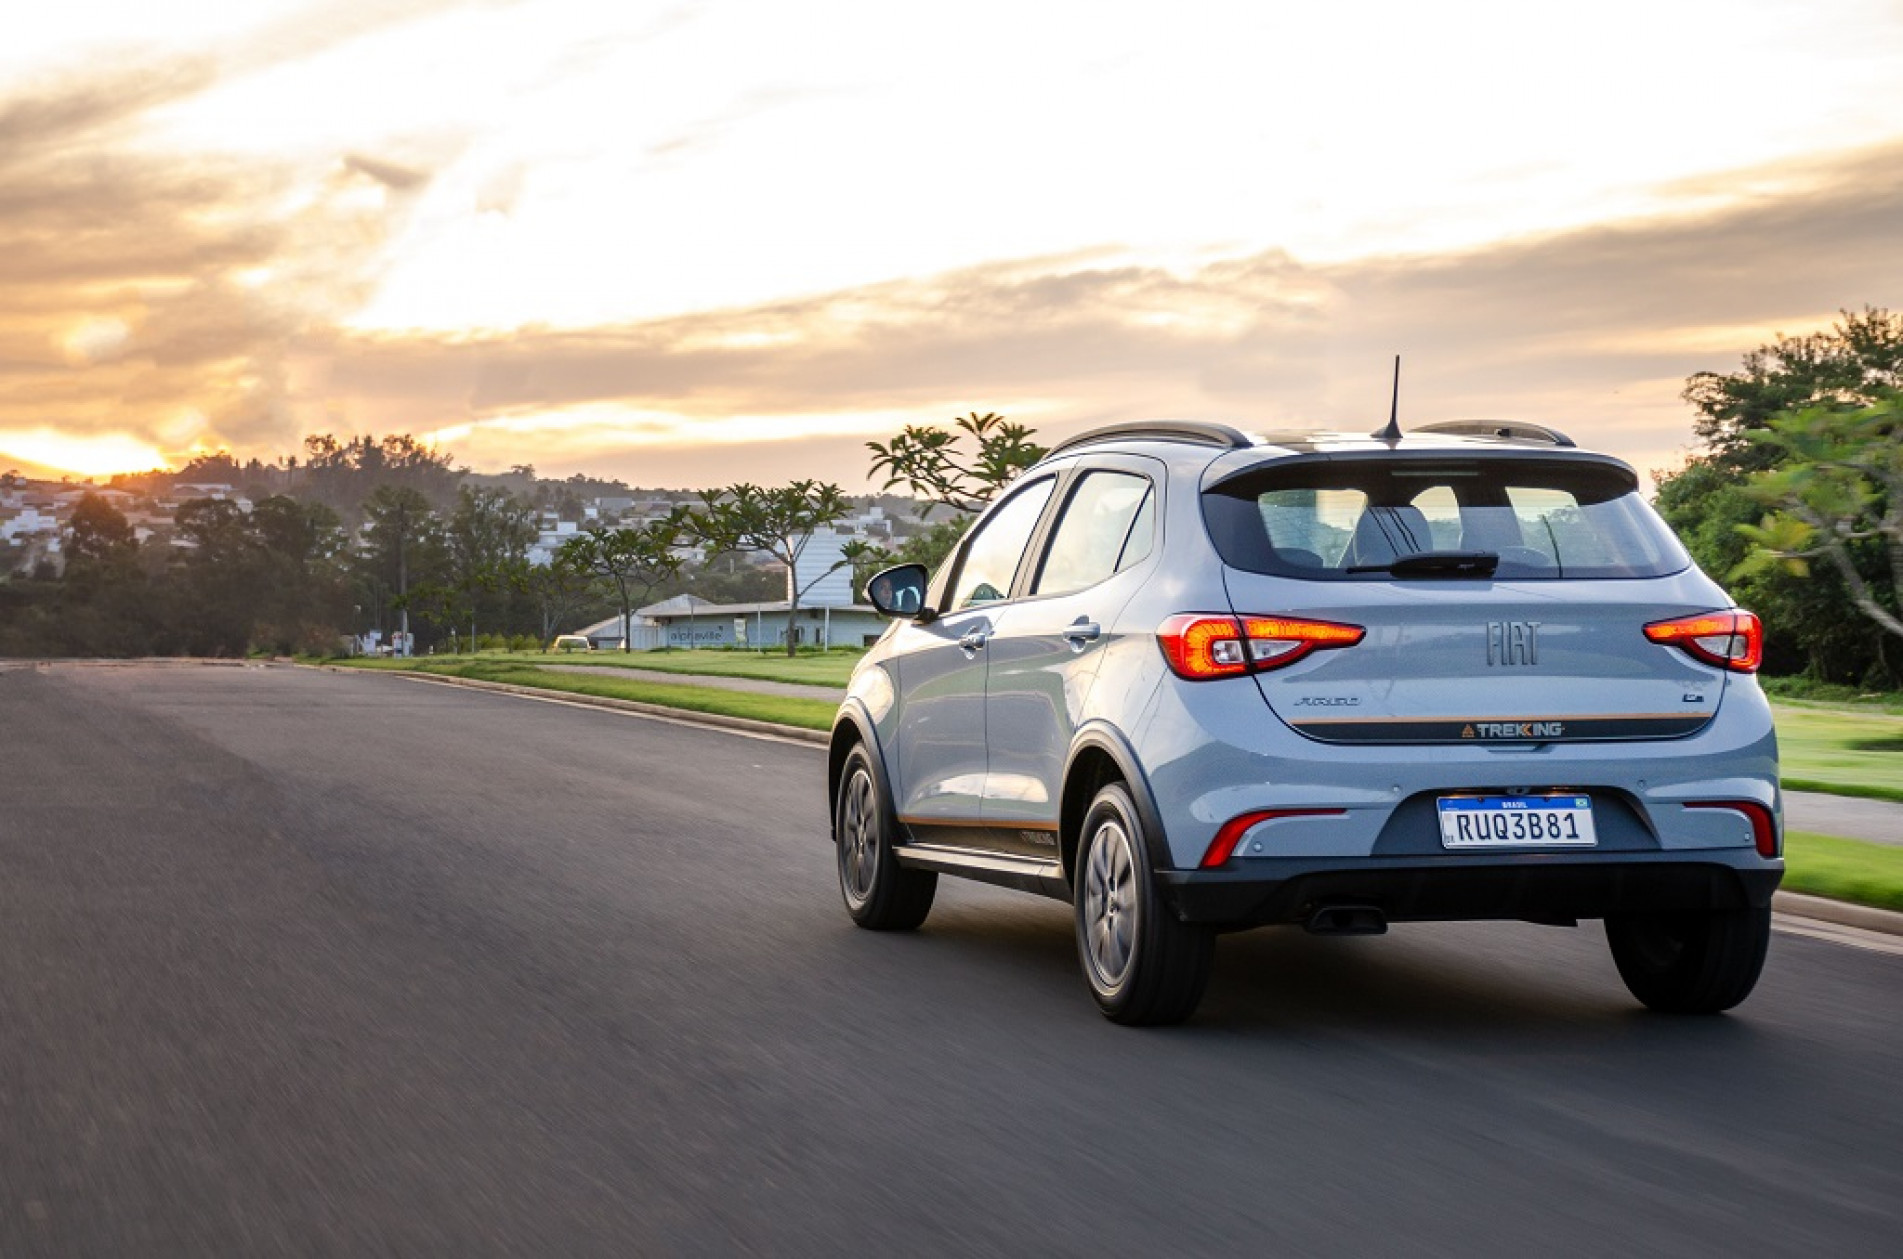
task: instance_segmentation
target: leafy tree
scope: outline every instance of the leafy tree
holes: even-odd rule
[[[249,645],[257,593],[262,585],[262,548],[258,546],[246,512],[234,501],[201,497],[181,503],[173,520],[179,536],[192,545],[178,560],[183,597],[178,626],[189,654],[212,656],[242,656]]]
[[[614,589],[622,619],[624,652],[632,651],[632,614],[635,606],[645,601],[654,588],[678,574],[683,562],[675,553],[682,540],[683,519],[678,513],[640,526],[594,527],[564,542],[560,555],[565,562],[608,583]]]
[[[1757,612],[1765,621],[1767,671],[1806,673],[1823,680],[1882,685],[1897,681],[1882,655],[1885,633],[1859,610],[1850,587],[1836,564],[1825,564],[1800,577],[1787,563],[1747,562],[1755,546],[1747,531],[1765,528],[1765,500],[1750,487],[1752,474],[1771,471],[1783,456],[1775,445],[1747,435],[1765,430],[1780,412],[1812,408],[1849,409],[1874,403],[1903,371],[1903,317],[1870,307],[1859,314],[1846,311],[1831,330],[1802,337],[1783,337],[1746,355],[1739,372],[1701,372],[1689,378],[1684,396],[1699,413],[1693,424],[1702,448],[1679,469],[1654,474],[1658,483],[1657,506],[1703,569],[1724,579],[1734,597]],[[1883,581],[1883,567],[1870,541],[1852,539],[1845,549],[1854,568],[1866,583]]]
[[[1857,610],[1889,634],[1903,638],[1903,618],[1898,615],[1898,594],[1903,591],[1903,390],[1889,390],[1868,406],[1850,409],[1814,405],[1773,415],[1764,427],[1746,430],[1746,439],[1770,452],[1772,467],[1753,476],[1746,487],[1749,497],[1777,509],[1756,524],[1740,524],[1737,530],[1754,545],[1751,553],[1733,570],[1746,576],[1779,564],[1800,576],[1809,576],[1809,559],[1826,558],[1844,583]],[[1867,580],[1852,550],[1865,541],[1881,548],[1888,568],[1878,581]]]
[[[974,412],[953,420],[954,430],[910,424],[889,443],[867,442],[873,454],[872,473],[886,473],[885,489],[902,483],[934,504],[942,504],[967,515],[979,512],[1021,472],[1042,458],[1046,449],[1031,441],[1032,430],[993,412]],[[976,449],[967,449],[966,437]]]
[[[1868,306],[1861,314],[1843,310],[1831,330],[1796,337],[1778,336],[1774,342],[1745,355],[1742,371],[1726,374],[1700,371],[1689,378],[1682,396],[1699,412],[1693,430],[1710,455],[1728,466],[1760,470],[1775,456],[1775,447],[1751,442],[1749,431],[1764,428],[1778,413],[1823,405],[1852,406],[1872,403],[1886,390],[1903,389],[1903,315]]]
[[[68,524],[67,552],[68,562],[103,568],[129,563],[137,548],[135,534],[126,517],[102,496],[89,492],[79,498]]]
[[[448,584],[457,593],[456,604],[469,616],[471,644],[477,637],[476,617],[486,594],[502,590],[514,565],[522,561],[536,534],[529,505],[501,489],[473,490],[466,486],[459,490],[457,503],[444,530],[448,563]]]
[[[249,527],[257,549],[260,575],[251,634],[252,641],[285,654],[299,650],[328,651],[347,622],[350,605],[343,570],[345,536],[338,515],[322,502],[303,502],[281,495],[265,498],[250,512]]]
[[[452,467],[451,456],[424,445],[408,434],[386,436],[381,439],[368,435],[340,441],[330,433],[306,437],[302,477],[305,492],[353,520],[368,498],[384,486],[416,491],[434,508],[450,506],[462,475]]]
[[[427,574],[439,555],[440,524],[427,497],[414,488],[383,484],[375,490],[363,504],[367,521],[366,544],[360,563],[366,575],[393,593],[387,604],[399,613],[399,629],[407,643],[411,631],[409,613],[413,579],[419,571]]]
[[[538,641],[545,647],[552,642],[559,629],[576,610],[586,605],[599,588],[599,578],[578,564],[574,555],[563,549],[546,564],[535,565],[522,561],[512,565],[509,575],[510,585],[530,598],[539,614],[541,631]]]
[[[31,649],[37,652],[97,656],[130,656],[168,649],[157,636],[171,609],[162,597],[156,597],[142,568],[135,534],[123,515],[102,497],[89,493],[80,498],[68,523],[63,580],[33,597],[39,640]]]
[[[825,576],[851,560],[845,557],[802,584],[798,566],[815,530],[843,519],[853,506],[837,485],[808,479],[774,489],[743,483],[701,493],[702,507],[683,518],[685,526],[713,555],[726,552],[764,553],[786,565],[788,600],[786,654],[795,655],[797,644],[797,614],[802,596]]]

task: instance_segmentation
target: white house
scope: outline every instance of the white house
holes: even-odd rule
[[[788,602],[718,604],[690,595],[682,595],[639,609],[634,617],[632,644],[637,651],[665,647],[747,647],[785,649]],[[794,627],[796,645],[869,646],[883,633],[888,621],[870,606],[808,606],[802,603]],[[622,621],[618,615],[577,631],[598,648],[621,647]]]

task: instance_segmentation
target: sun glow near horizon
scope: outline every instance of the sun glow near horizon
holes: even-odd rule
[[[155,445],[123,432],[83,434],[70,434],[48,427],[27,430],[0,431],[0,459],[9,459],[88,479],[97,479],[120,474],[147,471],[169,466],[173,461]]]

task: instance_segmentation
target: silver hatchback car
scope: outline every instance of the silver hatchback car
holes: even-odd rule
[[[1060,444],[993,504],[938,573],[901,565],[873,578],[867,597],[895,621],[857,668],[833,729],[828,777],[840,883],[850,916],[872,930],[912,929],[927,917],[939,874],[963,876],[1071,901],[1083,973],[1102,1012],[1123,1024],[1174,1023],[1193,1013],[1208,979],[1215,933],[1266,924],[1299,924],[1316,933],[1377,934],[1394,920],[1515,919],[1562,926],[1602,917],[1618,970],[1637,999],[1658,1010],[1710,1013],[1735,1006],[1755,985],[1769,941],[1769,902],[1783,871],[1776,743],[1769,707],[1754,677],[1761,653],[1760,623],[1699,569],[1641,497],[1632,468],[1537,425],[1459,422],[1386,435],[1246,434],[1223,425],[1169,422],[1106,427]]]

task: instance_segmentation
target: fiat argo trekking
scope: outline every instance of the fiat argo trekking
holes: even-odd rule
[[[1324,934],[1381,934],[1392,921],[1495,919],[1562,925],[1602,918],[1616,968],[1639,1002],[1671,1012],[1720,1012],[1747,997],[1766,957],[1770,897],[1781,876],[1781,808],[1772,715],[1757,682],[1760,623],[1700,570],[1643,499],[1632,468],[1549,429],[1520,423],[1455,423],[1380,434],[1248,434],[1223,425],[1167,422],[1107,427],[1060,444],[1000,495],[935,575],[914,564],[879,573],[866,593],[894,622],[857,668],[832,733],[829,783],[840,887],[851,918],[871,930],[913,929],[927,917],[940,874],[982,880],[1071,902],[1083,975],[1104,1015],[1130,1025],[1177,1022],[1194,1011],[1208,979],[1215,933],[1272,923]]]

